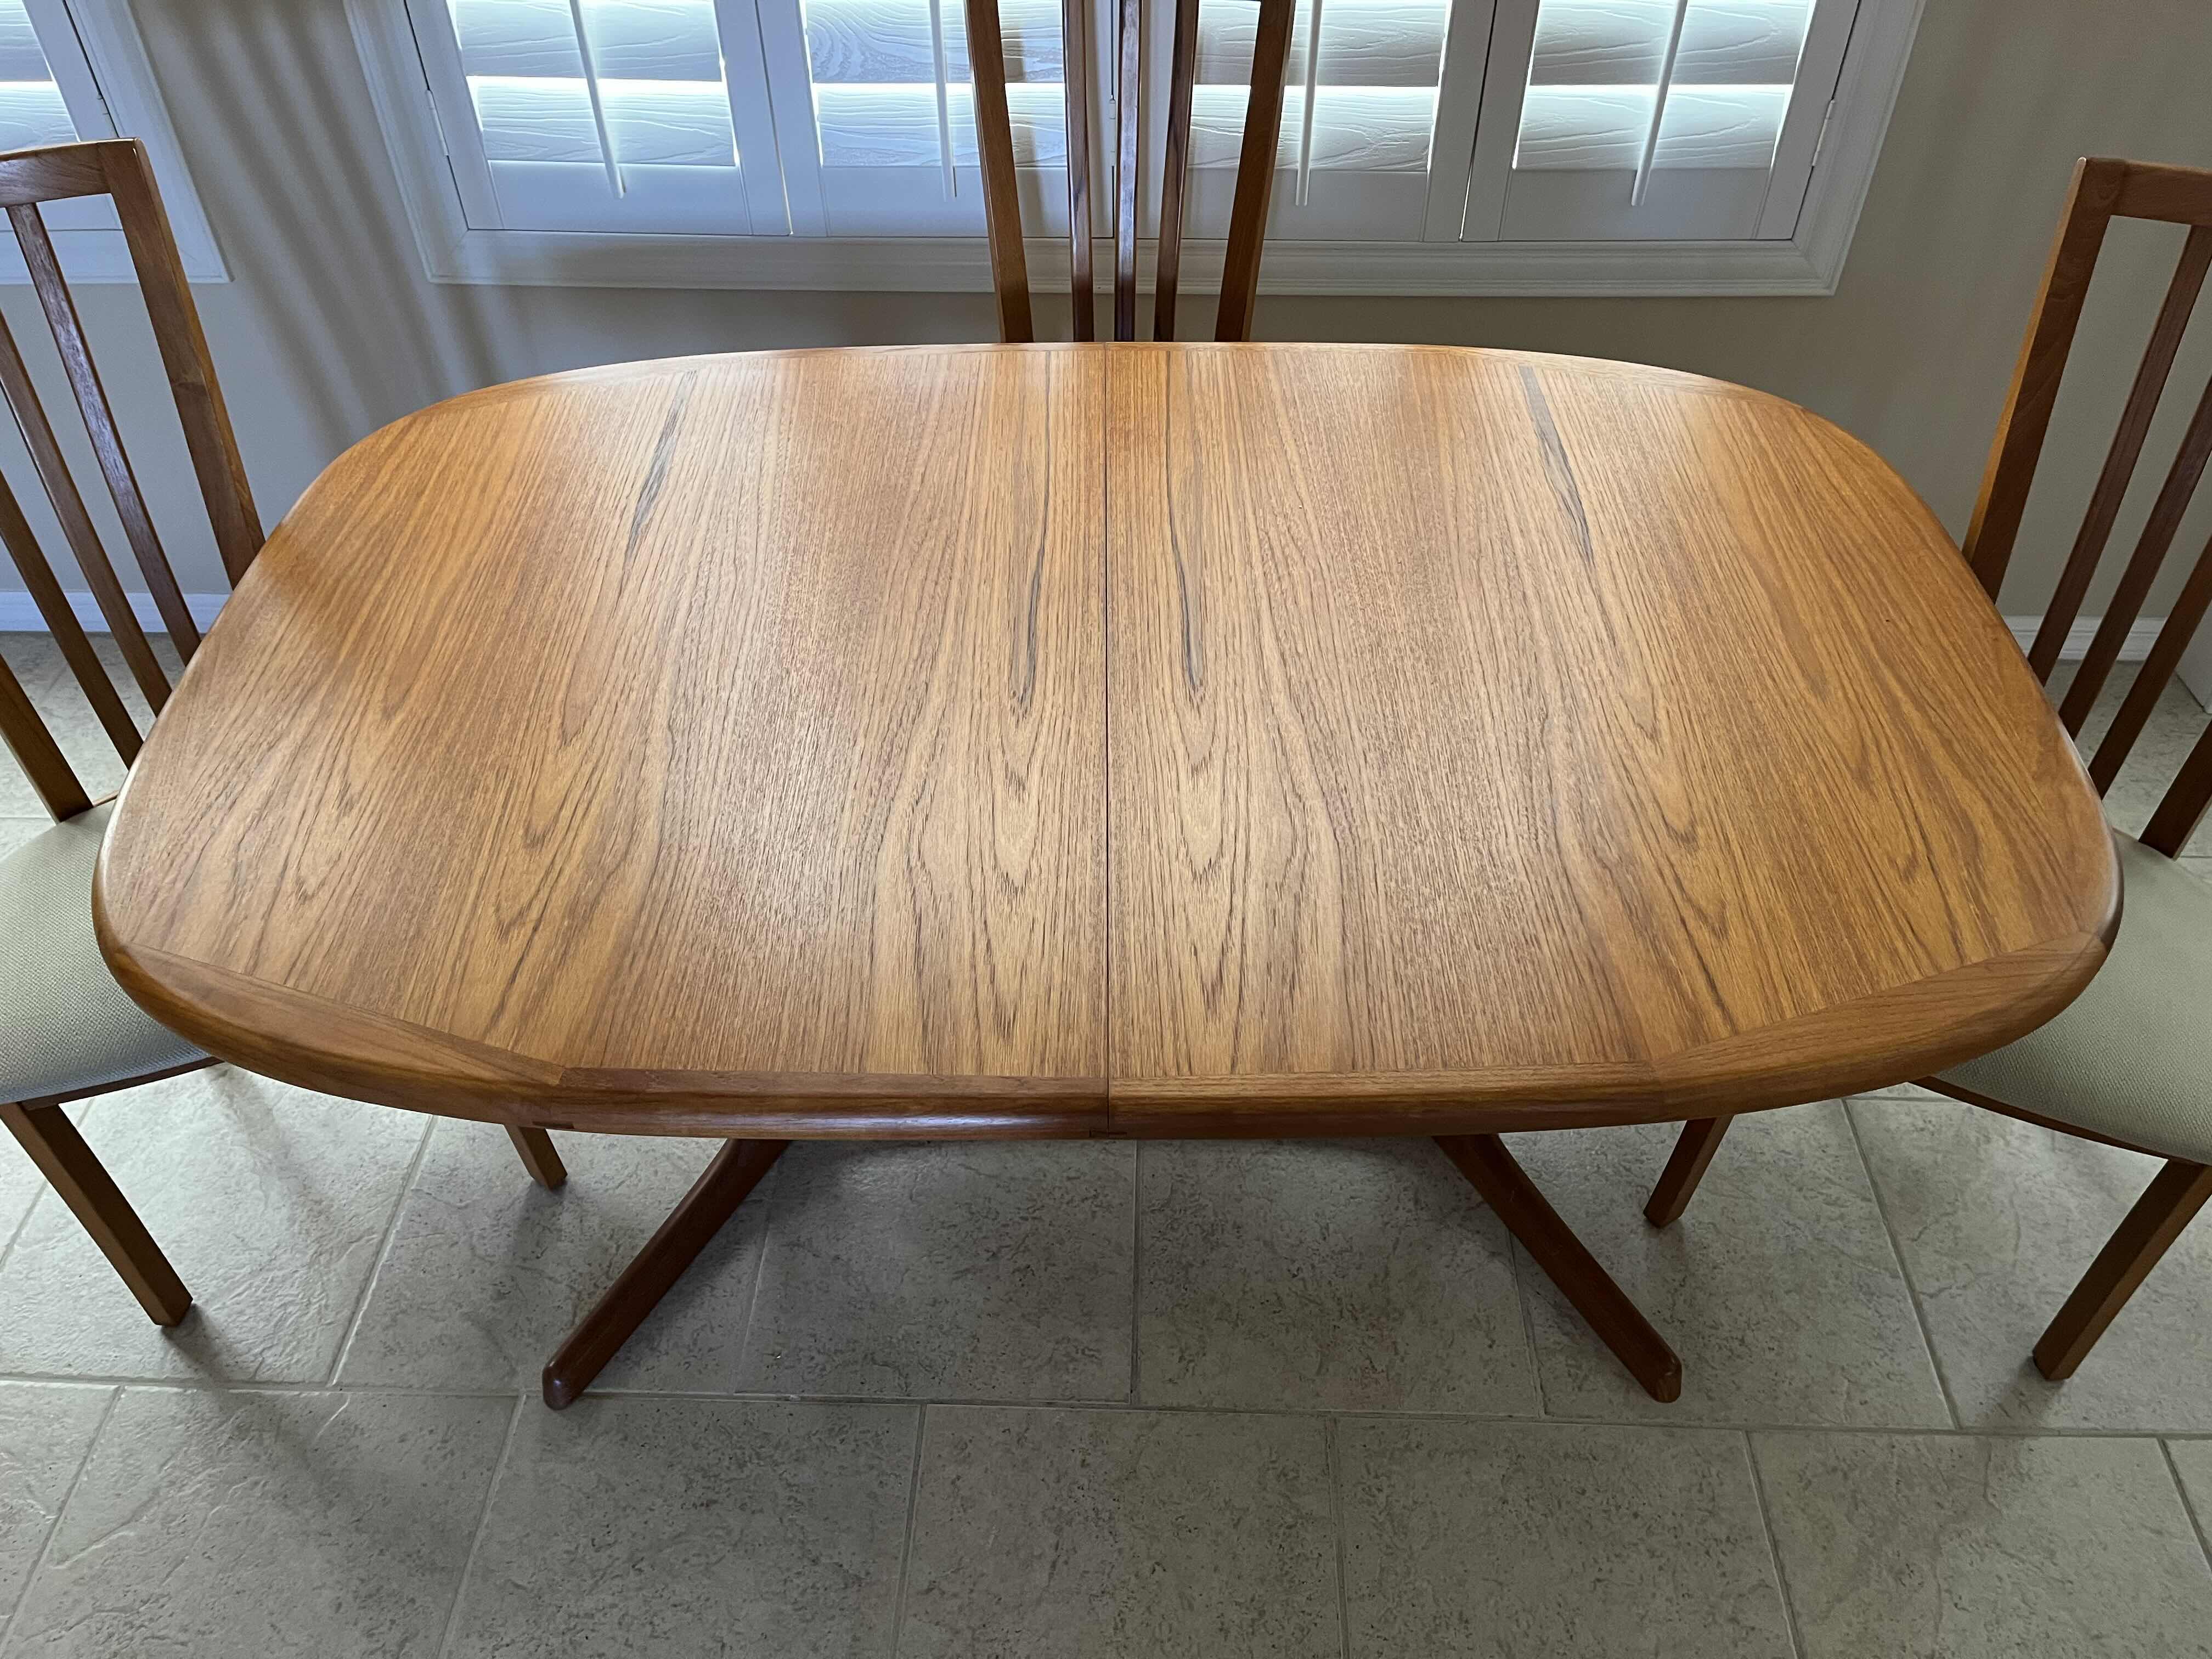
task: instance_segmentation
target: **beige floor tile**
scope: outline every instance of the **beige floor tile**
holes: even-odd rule
[[[2172,1439],[2165,1443],[2202,1541],[2212,1552],[2212,1439]]]
[[[0,1626],[14,1611],[115,1393],[112,1388],[56,1384],[0,1383]]]
[[[2202,1221],[2186,1231],[2129,1302],[2071,1380],[2053,1385],[2036,1373],[2029,1358],[2034,1342],[2157,1169],[2159,1162],[1934,1097],[1921,1100],[1864,1100],[1852,1103],[1866,1153],[1914,1283],[1943,1375],[1965,1426],[2050,1427],[2149,1432],[2212,1431],[2212,1229]]]
[[[1743,1115],[1734,1123],[1684,1218],[1663,1231],[1646,1224],[1641,1210],[1678,1132],[1670,1125],[1516,1136],[1510,1139],[1532,1178],[1683,1359],[1683,1397],[1667,1406],[1650,1400],[1534,1264],[1522,1261],[1547,1408],[1552,1415],[1765,1425],[1948,1425],[1950,1419],[1900,1270],[1838,1102]]]
[[[745,1391],[899,1397],[1081,1401],[1126,1401],[1130,1373],[1135,1147],[1124,1142],[797,1144],[775,1170],[760,1285],[739,1378]]]
[[[1240,1655],[1335,1659],[1341,1650],[1328,1457],[1324,1425],[1313,1419],[993,1407],[930,1407],[925,1426],[898,1659],[991,1654],[1034,1659]]]
[[[501,1128],[448,1119],[435,1125],[339,1374],[343,1385],[533,1389],[551,1352],[614,1280],[711,1160],[719,1144],[684,1139],[556,1134],[570,1179],[552,1192],[534,1185]],[[601,1376],[599,1387],[730,1392],[757,1266],[763,1208],[758,1195],[750,1199]]]
[[[2113,1659],[2174,1659],[2212,1654],[2212,1574],[2156,1442],[2148,1440],[1791,1433],[1754,1436],[1754,1449],[1805,1659],[2021,1659],[2021,1656],[2095,1655]]]
[[[1142,1404],[1304,1409],[1422,1410],[1534,1415],[1540,1407],[1507,1233],[1455,1168],[1427,1139],[1346,1142],[1164,1141],[1142,1147],[1139,1376]]]
[[[327,1378],[399,1196],[401,1182],[425,1131],[422,1119],[386,1109],[319,1096],[223,1066],[96,1099],[83,1114],[83,1133],[194,1295],[197,1306],[183,1324],[167,1331],[152,1325],[67,1208],[49,1192],[37,1201],[0,1269],[0,1370],[61,1375],[320,1382]]]
[[[791,1659],[887,1654],[892,1635],[919,1411],[908,1406],[589,1398],[558,1415],[525,1401],[456,1618],[451,1659],[537,1659],[551,1654],[653,1659],[720,1654]]]
[[[11,1656],[157,1656],[167,1659],[434,1659],[514,1408],[513,1401],[486,1398],[127,1389],[101,1431],[25,1600],[6,1650]]]
[[[1443,1655],[1512,1655],[1516,1659],[1607,1659],[1630,1653],[1654,1659],[1786,1659],[1791,1645],[1742,1436],[1732,1431],[1583,1425],[1346,1419],[1338,1424],[1350,1651],[1365,1659],[1427,1659]]]

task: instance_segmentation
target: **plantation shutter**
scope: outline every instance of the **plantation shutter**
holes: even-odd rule
[[[1485,113],[1465,222],[1468,238],[1513,241],[1788,238],[1794,231],[1850,30],[1857,0],[1498,0]]]
[[[432,90],[471,222],[500,228],[542,230],[780,234],[787,229],[752,0],[418,0],[413,9]]]

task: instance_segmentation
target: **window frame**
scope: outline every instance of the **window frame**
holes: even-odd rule
[[[24,0],[40,42],[80,138],[137,137],[146,146],[188,280],[199,284],[228,283],[232,278],[198,195],[127,0]],[[134,283],[138,280],[125,238],[108,203],[83,204],[87,222],[55,222],[50,230],[65,275],[73,283]],[[31,280],[14,238],[0,236],[0,283],[24,285]]]
[[[1926,0],[1861,0],[1800,212],[1790,236],[1773,240],[1516,242],[1437,240],[1421,242],[1271,240],[1261,270],[1262,293],[1465,296],[1826,295],[1835,291],[1894,106]],[[988,292],[992,283],[984,238],[659,235],[478,228],[471,225],[456,176],[469,169],[449,157],[406,0],[347,0],[348,13],[406,211],[430,280],[459,284],[854,291]],[[1224,244],[1187,240],[1182,254],[1183,289],[1205,293],[1218,287]],[[1033,282],[1065,285],[1070,267],[1065,239],[1033,235],[1025,243]],[[1140,282],[1152,282],[1152,249],[1139,248]],[[1110,244],[1093,263],[1103,282],[1112,270]],[[763,8],[763,32],[771,11],[796,13],[796,5]],[[787,155],[797,134],[780,135]]]

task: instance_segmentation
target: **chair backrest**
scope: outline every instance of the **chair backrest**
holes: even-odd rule
[[[2033,670],[2047,681],[2097,571],[2212,258],[2212,171],[2088,157],[2079,161],[2041,291],[1998,428],[1963,551],[1993,599],[2006,572],[2095,265],[2112,220],[2120,217],[2161,222],[2190,228],[2059,583],[2028,654]],[[2106,683],[2166,559],[2212,450],[2212,382],[2208,382],[2059,714],[2069,732],[2077,735]],[[2091,776],[2101,792],[2114,781],[2212,602],[2212,544],[2208,544],[2178,596],[2127,696],[2090,761]],[[2212,802],[2212,730],[2185,760],[2142,837],[2154,849],[2176,856]]]
[[[1214,337],[1232,342],[1248,338],[1276,162],[1296,0],[1260,0],[1250,82]],[[993,279],[1003,339],[1028,342],[1033,335],[998,0],[966,0],[967,32]],[[1115,338],[1136,338],[1140,65],[1145,62],[1141,0],[1115,0]],[[1153,337],[1174,338],[1198,49],[1199,0],[1176,0],[1158,242]],[[1094,337],[1090,190],[1091,31],[1085,0],[1062,0],[1062,52],[1074,337]]]
[[[131,466],[38,204],[104,194],[112,199],[154,331],[217,547],[234,585],[261,547],[264,536],[184,270],[143,146],[121,138],[21,150],[0,155],[0,194],[117,514],[154,604],[180,659],[188,660],[200,641]],[[0,386],[76,562],[150,709],[159,714],[170,684],[104,550],[12,335],[0,320]],[[142,734],[70,607],[14,495],[0,479],[0,538],[105,732],[127,764],[139,751]],[[11,672],[0,661],[0,732],[56,818],[70,817],[89,805],[84,788]]]

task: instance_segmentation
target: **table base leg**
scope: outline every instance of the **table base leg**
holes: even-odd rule
[[[1532,1183],[1497,1135],[1437,1136],[1437,1143],[1650,1395],[1663,1403],[1678,1400],[1681,1389],[1680,1360]]]
[[[727,1142],[647,1244],[560,1346],[543,1370],[543,1396],[548,1407],[560,1411],[574,1401],[587,1388],[736,1210],[790,1143],[781,1140],[734,1140]]]

